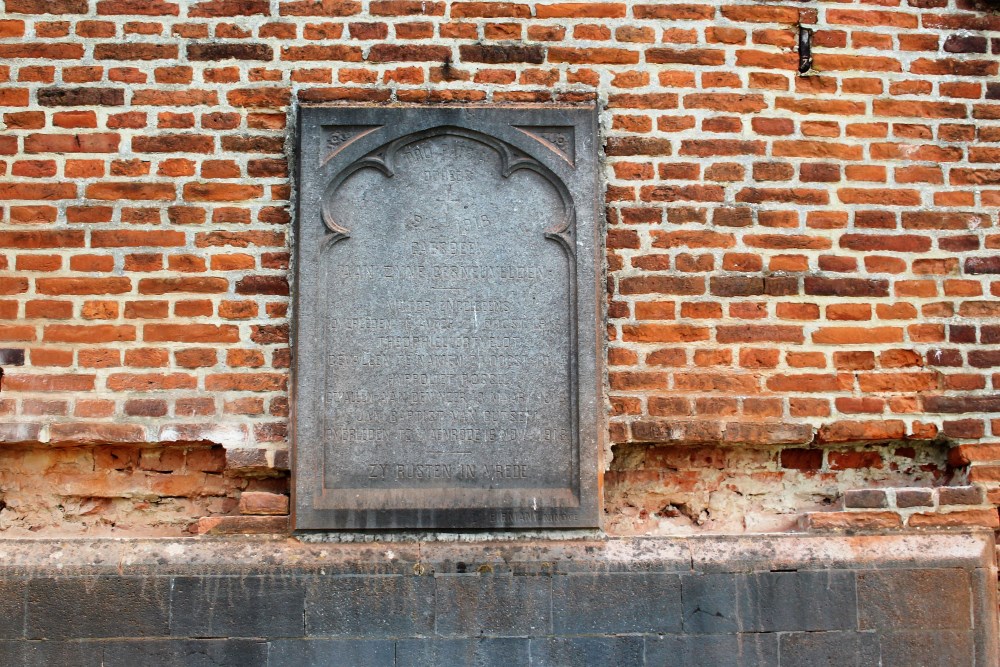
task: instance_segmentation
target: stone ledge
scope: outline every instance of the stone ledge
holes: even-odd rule
[[[378,667],[476,664],[495,667],[608,664],[641,667],[677,662],[694,667],[793,667],[823,664],[903,666],[923,663],[992,666],[997,659],[996,574],[992,533],[935,535],[702,537],[678,539],[618,538],[563,541],[306,544],[287,538],[112,539],[98,540],[5,540],[0,548],[0,664],[111,666],[135,664],[181,665],[198,656],[219,666],[262,667],[355,664]]]
[[[299,572],[412,574],[415,566],[437,572],[455,571],[458,563],[488,565],[493,571],[542,569],[543,564],[548,572],[625,571],[693,572],[735,572],[879,567],[991,568],[994,563],[994,539],[991,531],[928,532],[917,534],[869,535],[788,534],[743,536],[649,537],[561,540],[464,541],[469,536],[439,536],[437,541],[416,541],[336,543],[307,543],[284,536],[234,536],[178,538],[20,539],[0,540],[0,576],[60,575],[173,575],[217,569],[231,575],[278,572]]]

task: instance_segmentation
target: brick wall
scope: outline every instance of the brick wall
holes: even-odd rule
[[[0,337],[4,353],[0,436],[25,472],[3,482],[0,527],[36,531],[78,526],[178,530],[200,515],[235,513],[240,492],[247,513],[282,513],[287,485],[288,271],[291,185],[288,174],[289,111],[299,102],[599,102],[607,157],[609,425],[614,458],[606,478],[608,526],[615,531],[788,529],[803,511],[829,506],[844,489],[867,486],[919,486],[1000,480],[1000,449],[989,443],[1000,431],[1000,265],[997,211],[1000,201],[999,15],[966,0],[762,4],[757,2],[473,2],[386,0],[7,0],[0,24],[0,211]],[[800,76],[799,31],[811,31],[812,67]]]

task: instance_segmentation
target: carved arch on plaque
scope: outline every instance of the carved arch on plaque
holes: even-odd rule
[[[328,247],[349,236],[351,231],[339,224],[333,208],[334,195],[342,184],[353,174],[365,168],[375,169],[391,179],[397,171],[396,158],[400,150],[414,143],[438,136],[455,136],[478,142],[491,148],[499,154],[501,161],[501,175],[506,179],[519,170],[529,170],[538,174],[555,190],[561,200],[562,212],[559,222],[544,231],[546,237],[558,242],[572,259],[575,255],[575,207],[569,190],[560,178],[540,161],[509,144],[492,136],[469,129],[452,126],[440,126],[400,137],[378,148],[341,170],[326,187],[322,198],[321,209],[322,219],[328,231],[326,243]]]

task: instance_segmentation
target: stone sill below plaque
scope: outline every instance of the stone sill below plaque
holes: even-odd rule
[[[809,570],[864,566],[893,567],[993,568],[995,544],[992,531],[971,529],[966,532],[949,531],[883,535],[773,534],[718,536],[596,538],[582,535],[575,539],[521,539],[504,541],[482,535],[438,533],[435,540],[385,541],[368,534],[356,536],[360,541],[335,543],[307,542],[289,536],[240,536],[181,538],[22,538],[0,539],[0,576],[17,576],[35,573],[70,575],[169,575],[214,568],[214,574],[231,575],[286,572],[414,574],[414,566],[422,565],[427,573],[452,571],[457,563],[488,565],[492,572],[544,565],[550,573],[596,570],[606,571],[653,570],[661,572],[762,571]]]

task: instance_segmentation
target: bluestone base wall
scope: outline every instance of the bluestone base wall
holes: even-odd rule
[[[0,544],[0,661],[1,665],[240,665],[367,665],[525,665],[870,666],[993,666],[997,664],[996,576],[993,535],[989,533],[882,536],[712,538],[489,542],[382,542],[358,544],[305,543],[290,539],[7,541]]]

